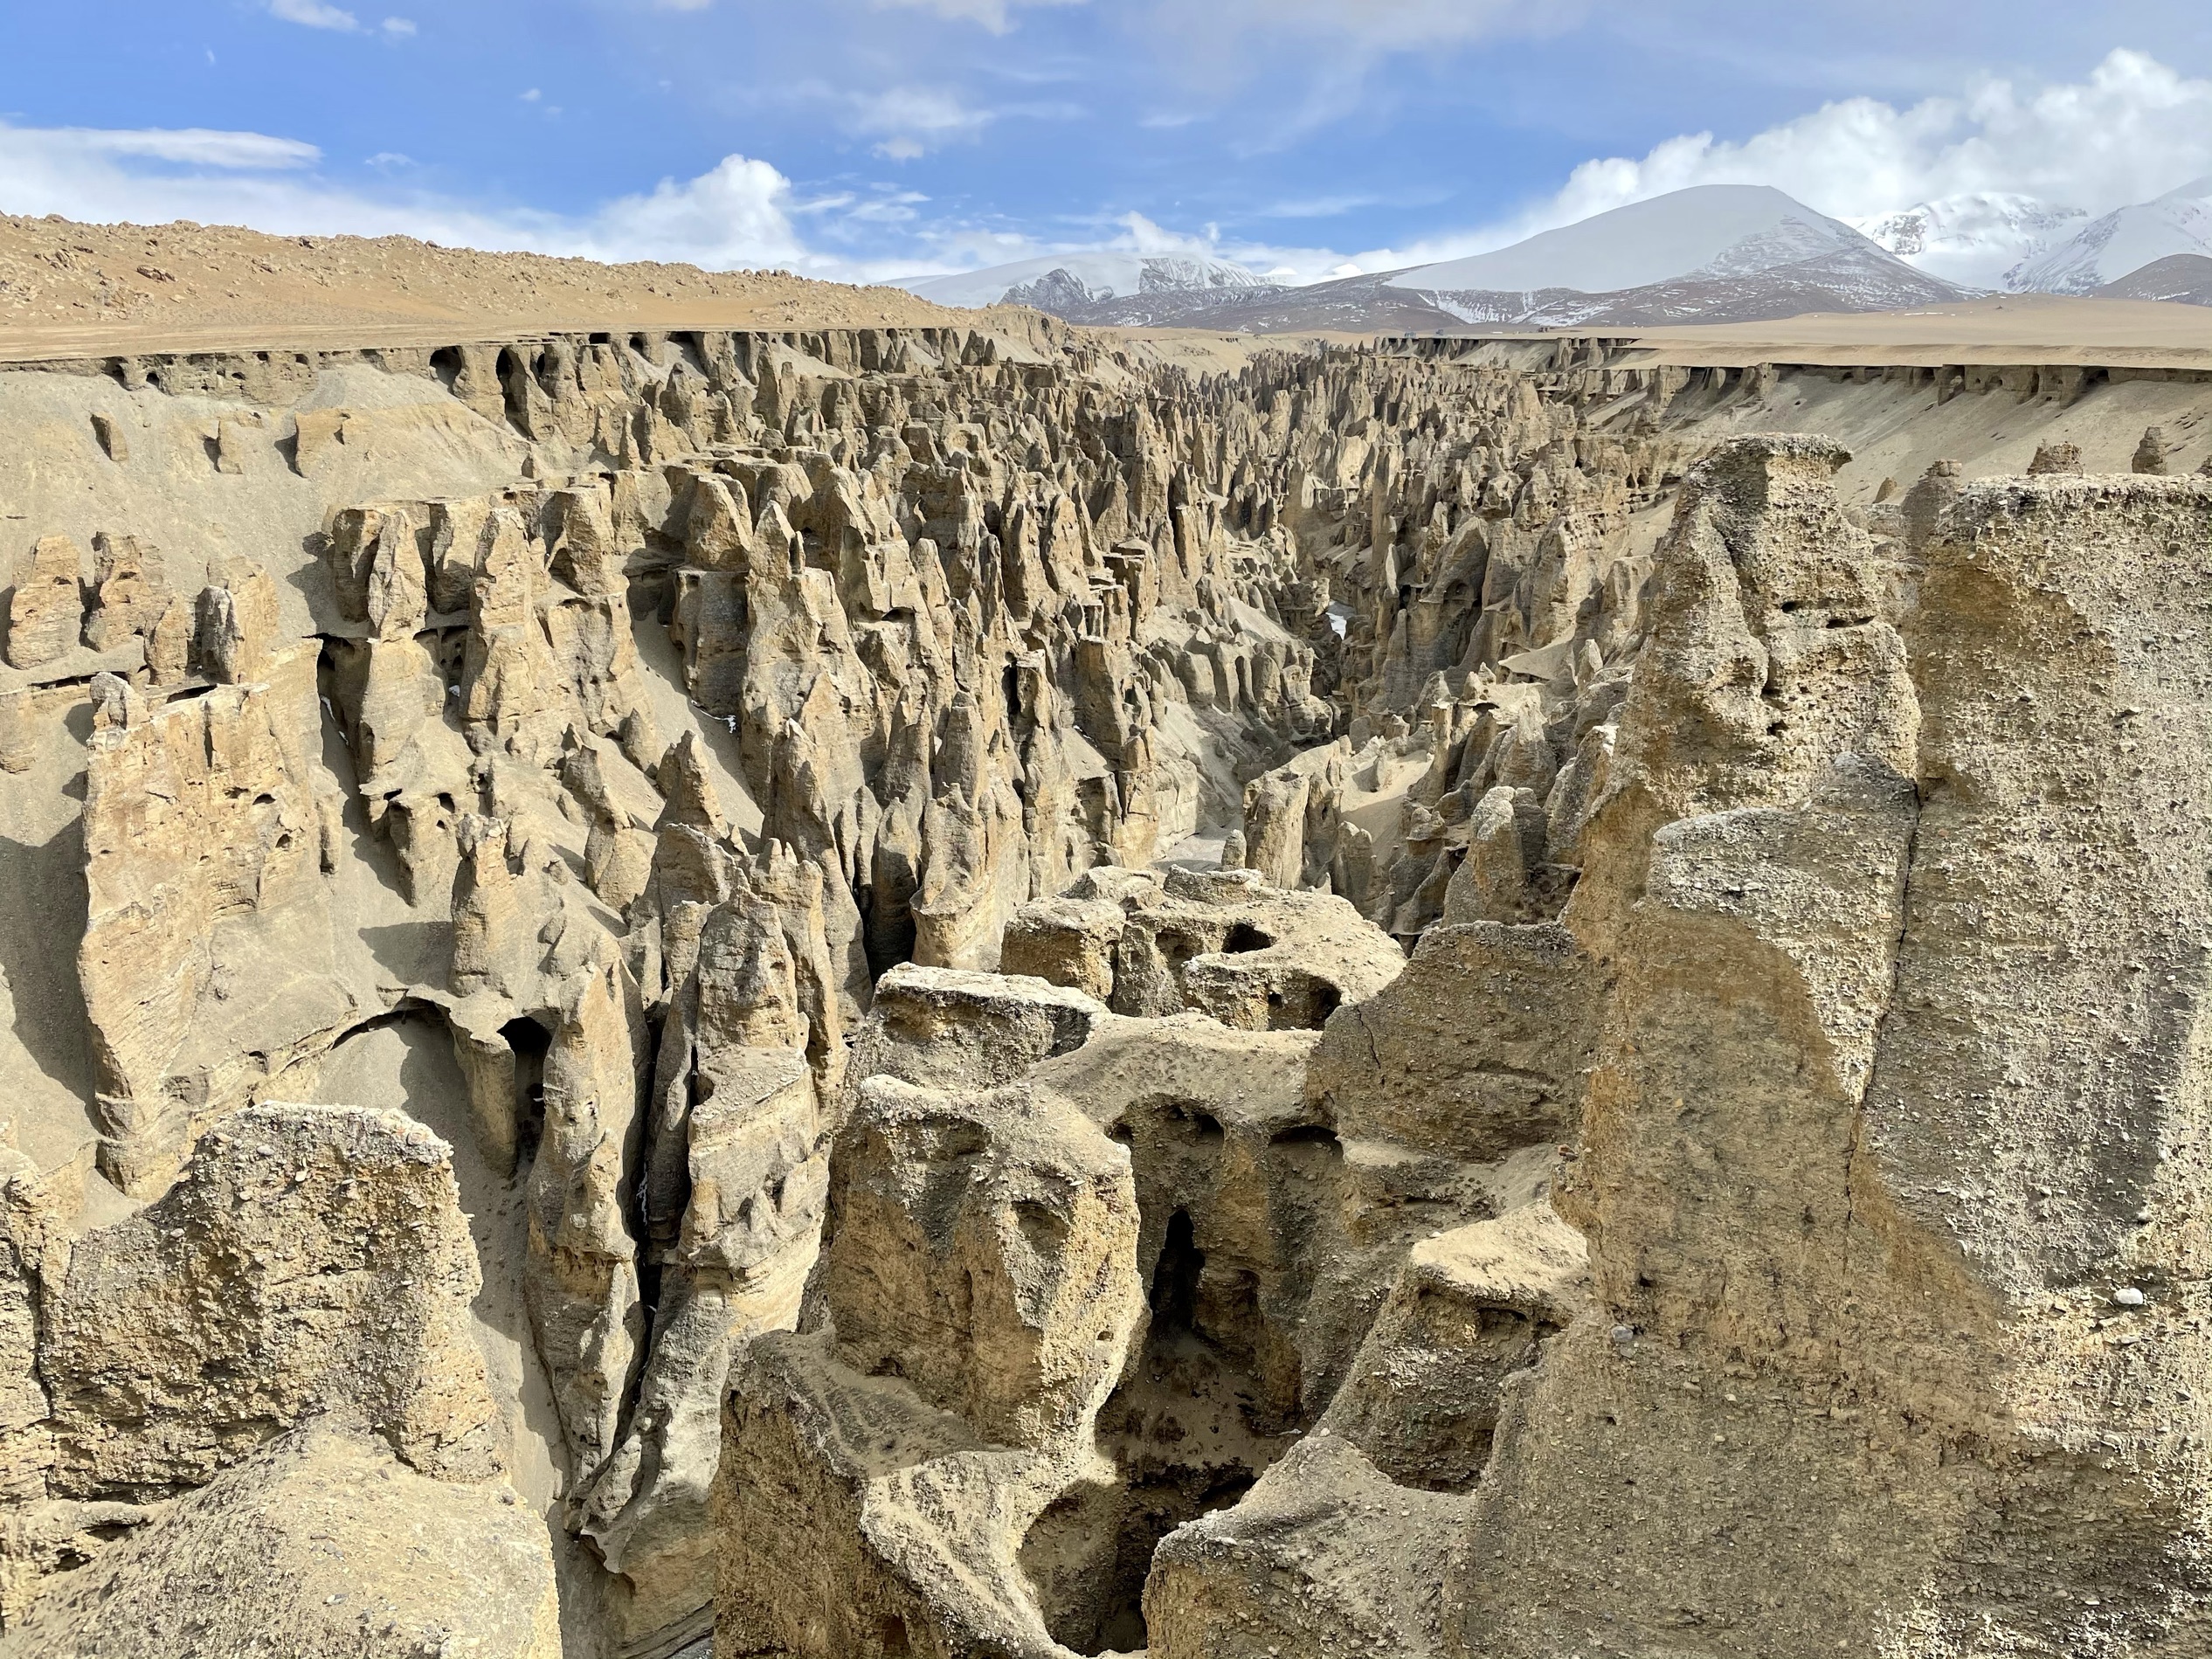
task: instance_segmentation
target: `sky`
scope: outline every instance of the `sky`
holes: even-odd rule
[[[1861,218],[1968,191],[2015,191],[2098,213],[2212,174],[2212,9],[2193,0],[0,0],[0,211],[100,221],[241,223],[282,233],[410,233],[443,243],[883,280],[1084,248],[1215,254],[1296,281],[1457,257],[1661,191],[1707,182],[1772,183],[1827,214]]]

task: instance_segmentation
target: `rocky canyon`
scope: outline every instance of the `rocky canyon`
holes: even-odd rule
[[[1241,343],[1201,352],[1013,310],[935,314],[874,326],[506,329],[486,337],[68,353],[0,364],[0,1656],[501,1659],[1191,1659],[2202,1656],[2212,1643],[2212,370],[1889,356],[1716,363],[1593,336]]]

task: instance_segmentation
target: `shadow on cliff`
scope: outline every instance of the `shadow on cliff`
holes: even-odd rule
[[[46,1078],[83,1101],[90,1101],[95,1084],[89,1028],[78,970],[77,950],[87,930],[88,909],[82,820],[73,818],[41,846],[32,846],[0,835],[0,862],[11,874],[0,887],[0,966],[12,999],[12,1030],[24,1052]]]

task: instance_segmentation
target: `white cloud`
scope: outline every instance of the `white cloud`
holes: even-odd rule
[[[1903,108],[1868,98],[1840,100],[1737,142],[1703,133],[1669,138],[1640,157],[1595,157],[1575,169],[1558,190],[1491,223],[1362,252],[1235,240],[1168,230],[1137,213],[1099,224],[1089,239],[1046,242],[1010,232],[939,227],[924,232],[941,269],[956,270],[1087,249],[1206,254],[1306,281],[1434,262],[1505,246],[1527,236],[1668,191],[1708,183],[1767,183],[1833,217],[1863,220],[1926,202],[1974,204],[1987,216],[2028,197],[2092,214],[2153,197],[2212,171],[2212,80],[2187,78],[2140,52],[2116,51],[2079,82],[2030,85],[1994,77]],[[1476,5],[1465,12],[1420,0],[1380,1],[1365,17],[1373,38],[1399,39],[1418,27],[1471,29],[1512,9]],[[1361,10],[1353,0],[1282,0],[1283,17],[1317,23]],[[1338,204],[1329,200],[1268,209],[1271,217],[1326,212]],[[2000,272],[2008,258],[1996,247],[1982,261]],[[1951,273],[1967,282],[1997,280],[1964,268]]]
[[[1051,107],[1025,105],[1002,109],[980,109],[969,106],[952,92],[932,86],[903,84],[874,91],[854,90],[810,79],[790,87],[787,96],[798,103],[824,107],[837,125],[851,135],[874,140],[874,153],[893,161],[910,161],[950,143],[972,141],[1004,114],[1052,115],[1061,112]]]
[[[1296,33],[1333,35],[1377,51],[1396,51],[1451,44],[1506,34],[1551,33],[1576,26],[1591,9],[1590,0],[1212,0],[1195,5],[1185,0],[1161,0],[1160,17],[1170,27],[1213,36]]]
[[[730,155],[708,173],[681,183],[665,178],[651,193],[625,197],[607,204],[572,233],[572,245],[551,250],[613,259],[647,258],[685,260],[709,266],[803,266],[810,258],[793,230],[789,216],[790,181],[767,162]]]
[[[531,251],[616,261],[643,259],[691,262],[711,268],[790,268],[832,280],[872,280],[902,273],[911,260],[868,261],[821,252],[793,228],[798,214],[826,238],[847,241],[846,226],[900,222],[925,197],[886,188],[808,203],[794,202],[790,181],[768,162],[734,155],[689,180],[664,179],[650,191],[626,195],[582,214],[487,210],[427,191],[352,189],[315,172],[321,155],[313,145],[259,134],[195,130],[38,128],[0,125],[0,211],[107,223],[162,224],[176,219],[245,225],[277,234],[410,235],[450,245],[499,251]],[[369,163],[386,176],[404,173],[408,158],[388,152]]]
[[[2025,89],[2004,79],[1989,79],[1957,98],[1932,98],[1904,110],[1863,97],[1841,101],[1732,145],[1704,134],[1673,138],[1637,162],[1614,158],[1586,162],[1571,177],[1554,210],[1573,218],[1697,183],[1762,183],[1780,188],[1835,216],[1863,216],[1925,199],[1985,191],[2016,191],[2098,211],[2146,199],[2212,170],[2212,80],[2186,79],[2143,52],[2122,50],[2112,52],[2083,82]]]
[[[1012,12],[1020,6],[1061,6],[1084,3],[1086,0],[874,0],[879,6],[928,10],[945,18],[974,22],[993,33],[1006,33],[1012,26]]]
[[[1639,158],[1594,158],[1576,168],[1558,192],[1491,225],[1354,255],[1360,270],[1376,271],[1485,252],[1621,205],[1691,186],[1718,183],[1769,184],[1835,218],[1867,218],[1922,203],[1994,193],[2023,195],[2095,214],[2153,197],[2212,171],[2212,80],[2187,79],[2145,53],[2114,51],[2082,81],[2028,87],[2004,79],[1987,78],[1955,96],[1932,97],[1903,109],[1868,97],[1839,100],[1735,142],[1704,132],[1669,138]]]
[[[424,197],[375,198],[330,183],[312,172],[321,155],[314,146],[266,135],[202,130],[38,128],[0,125],[0,210],[28,215],[56,213],[86,221],[157,224],[182,218],[206,223],[244,224],[281,234],[411,233],[447,242],[512,246],[487,239],[507,228],[496,218],[451,202]]]
[[[254,133],[196,128],[176,129],[16,128],[0,123],[0,152],[26,166],[37,166],[41,158],[79,155],[90,157],[125,158],[221,169],[272,171],[310,167],[321,159],[321,150],[309,143]]]
[[[281,20],[309,27],[349,32],[358,31],[359,24],[355,14],[320,0],[269,0],[269,9],[273,16]]]
[[[1265,82],[1270,96],[1229,142],[1232,154],[1242,157],[1285,149],[1322,128],[1362,118],[1394,90],[1377,81],[1386,61],[1398,54],[1442,53],[1489,40],[1559,35],[1579,28],[1595,10],[1621,4],[1621,0],[1147,0],[1144,10],[1159,62],[1183,95],[1173,102],[1220,107],[1226,89]],[[1469,65],[1465,73],[1482,74],[1483,66]]]
[[[1367,192],[1358,192],[1282,199],[1252,210],[1255,217],[1271,219],[1305,219],[1333,218],[1364,208],[1386,204],[1388,197]]]
[[[1098,235],[1084,238],[1042,240],[1013,231],[943,225],[923,227],[920,238],[933,249],[935,259],[909,266],[902,274],[909,276],[946,274],[1053,255],[1107,252],[1227,260],[1284,281],[1306,282],[1331,275],[1357,274],[1357,271],[1331,269],[1344,256],[1326,249],[1286,248],[1242,240],[1224,240],[1217,225],[1207,224],[1193,233],[1166,228],[1142,213],[1132,211],[1094,221]]]
[[[1016,225],[923,216],[923,196],[888,184],[849,185],[803,198],[770,162],[735,155],[695,178],[674,178],[581,213],[494,209],[404,186],[408,163],[397,156],[377,156],[357,186],[326,177],[315,146],[269,135],[195,129],[0,128],[0,210],[102,220],[240,222],[281,233],[410,233],[450,245],[738,266],[780,266],[845,280],[961,269],[1089,248],[1210,255],[1308,280],[1425,263],[1487,250],[1622,204],[1698,183],[1772,183],[1825,212],[1849,219],[1978,193],[2017,193],[2094,212],[2154,196],[2212,169],[2212,80],[2188,79],[2141,52],[2118,52],[2077,82],[2034,86],[1995,78],[1903,108],[1865,98],[1838,101],[1740,140],[1696,133],[1669,139],[1639,157],[1596,157],[1575,169],[1557,190],[1490,224],[1366,252],[1223,238],[1213,226],[1178,231],[1137,212],[1066,226],[1060,238],[1040,238]],[[913,86],[868,95],[818,85],[792,90],[891,158],[971,138],[1012,112],[971,108],[948,93]],[[1321,213],[1339,204],[1325,200],[1277,208]],[[887,232],[909,252],[884,259]]]
[[[845,122],[848,129],[865,136],[881,136],[875,152],[892,160],[911,160],[948,142],[976,139],[995,117],[991,112],[970,108],[951,93],[935,88],[898,86],[877,93],[844,94]]]
[[[1488,40],[1558,35],[1580,27],[1593,11],[1621,0],[1150,0],[1147,15],[1169,73],[1218,96],[1221,84],[1268,79],[1286,86],[1286,107],[1278,121],[1292,135],[1353,114],[1365,104],[1364,84],[1380,61],[1394,54],[1451,49]]]
[[[269,14],[280,20],[308,27],[347,33],[365,32],[356,13],[323,0],[268,0]],[[396,39],[414,37],[418,27],[411,19],[396,16],[384,17],[377,26],[387,38]]]
[[[1209,225],[1200,235],[1168,231],[1140,212],[1131,211],[1120,216],[1116,221],[1123,228],[1122,233],[1108,245],[1147,256],[1191,255],[1199,257],[1217,257],[1220,253],[1218,229]]]

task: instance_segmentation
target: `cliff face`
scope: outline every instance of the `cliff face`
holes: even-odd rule
[[[838,1654],[1808,1653],[2194,1652],[2204,1642],[2200,1082],[2202,571],[2212,485],[2058,470],[2194,425],[2194,384],[1626,366],[1570,342],[1520,362],[1333,349],[1203,380],[1084,335],[1034,329],[555,336],[435,350],[125,361],[0,374],[15,564],[0,698],[13,1125],[0,1283],[0,1652],[118,1643],[117,1586],[167,1583],[183,1630],[223,1551],[256,1551],[271,1580],[206,1627],[245,1651],[314,1585],[316,1653]],[[2038,475],[1969,481],[1941,453],[1972,391],[2036,439]],[[416,1573],[376,1537],[481,1538],[482,1570]],[[367,1483],[384,1497],[321,1567],[321,1494]]]

